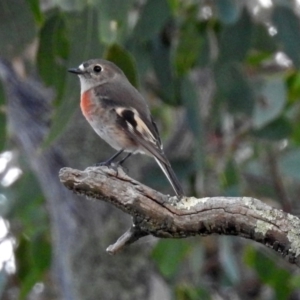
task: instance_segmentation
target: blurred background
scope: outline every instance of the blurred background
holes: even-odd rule
[[[146,236],[116,256],[109,256],[104,250],[130,226],[131,218],[108,204],[73,195],[60,184],[58,178],[59,169],[65,166],[82,169],[108,158],[115,152],[93,132],[79,111],[79,80],[66,72],[68,68],[77,66],[87,59],[101,57],[115,62],[147,99],[161,134],[165,150],[187,194],[198,197],[221,196],[252,196],[292,214],[299,215],[300,168],[300,0],[89,0],[0,0],[0,157],[0,298],[6,300],[25,299],[36,300],[65,299],[69,300],[122,299],[172,299],[185,300],[208,299],[300,299],[300,270],[265,247],[243,238],[222,236],[197,237],[181,240],[160,240]],[[174,193],[153,159],[137,155],[130,158],[125,165],[130,176],[162,192]]]

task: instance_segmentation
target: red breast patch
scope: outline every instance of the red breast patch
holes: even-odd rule
[[[81,101],[80,106],[83,114],[88,120],[90,113],[90,111],[92,107],[91,95],[90,91],[85,91],[81,96]]]

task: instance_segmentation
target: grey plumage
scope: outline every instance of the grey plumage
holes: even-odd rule
[[[81,84],[81,106],[83,113],[95,131],[108,143],[117,150],[135,153],[144,153],[153,156],[171,184],[177,196],[179,197],[183,196],[183,190],[163,150],[157,127],[153,120],[146,102],[136,88],[132,86],[122,71],[117,66],[110,62],[100,59],[94,59],[83,63],[78,68],[68,70],[79,76]]]

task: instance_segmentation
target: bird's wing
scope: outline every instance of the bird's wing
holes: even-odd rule
[[[131,138],[160,161],[169,166],[170,164],[162,150],[160,139],[158,133],[156,126],[154,122],[147,119],[147,117],[139,114],[136,109],[132,108],[117,107],[115,109],[117,116],[117,120],[118,124],[122,127]]]

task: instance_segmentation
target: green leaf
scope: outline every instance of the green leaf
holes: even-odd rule
[[[245,257],[244,257],[246,264],[253,268],[257,273],[257,274],[262,281],[273,288],[276,294],[275,298],[279,300],[283,300],[288,299],[293,289],[291,287],[291,274],[287,271],[281,268],[276,265],[276,261],[271,260],[268,256],[257,251],[251,247],[247,247],[245,253]]]
[[[106,44],[120,43],[126,36],[128,27],[129,11],[134,1],[132,0],[95,0],[95,7],[98,8],[99,18],[99,36],[101,41]]]
[[[261,64],[266,61],[271,59],[271,54],[266,52],[253,52],[247,56],[247,60],[246,61],[249,65],[257,67],[261,67]]]
[[[67,68],[79,66],[82,62],[88,58],[101,57],[103,52],[103,47],[99,42],[98,36],[97,17],[96,11],[91,7],[87,7],[89,8],[81,12],[77,12],[66,14],[64,16],[67,28],[68,36],[70,43],[68,61],[63,70],[63,77],[67,75],[66,84],[63,96],[60,101],[57,102],[52,120],[50,131],[43,145],[44,148],[48,146],[63,133],[74,113],[78,110],[80,97],[79,80],[73,75],[67,72]]]
[[[30,244],[29,240],[22,235],[19,240],[18,242],[18,246],[15,251],[16,261],[17,261],[18,269],[17,275],[22,283],[25,279],[29,271],[30,271],[31,265],[29,253],[29,244]]]
[[[135,61],[132,55],[121,46],[117,44],[112,44],[114,45],[109,46],[104,55],[104,57],[108,60],[113,62],[124,72],[131,84],[138,88],[138,76],[137,74]]]
[[[247,10],[245,8],[238,21],[234,25],[224,26],[224,30],[222,31],[221,36],[219,50],[220,55],[219,56],[219,61],[227,63],[231,61],[243,61],[245,58],[250,48],[252,39],[253,28],[253,24],[250,16]]]
[[[36,33],[36,28],[34,23],[34,19],[28,5],[25,1],[21,0],[1,0],[0,3],[0,57],[13,58],[21,54],[29,43],[33,41]]]
[[[222,23],[227,24],[231,24],[236,22],[240,15],[241,8],[241,4],[239,0],[216,0],[215,2],[218,14],[218,16]]]
[[[171,12],[167,0],[148,0],[143,8],[136,25],[135,26],[133,34],[134,37],[139,40],[144,41],[150,40],[159,34],[159,33],[170,18],[171,16]]]
[[[203,130],[201,122],[200,108],[198,96],[197,94],[194,86],[187,76],[186,76],[182,78],[181,83],[181,96],[183,103],[187,110],[187,123],[188,123],[191,130],[197,139],[200,138],[200,140],[203,133]]]
[[[208,300],[212,299],[211,293],[203,288],[201,288],[189,285],[185,283],[181,283],[176,286],[175,295],[176,293],[176,300],[196,300],[203,299]]]
[[[300,123],[298,122],[294,122],[292,123],[293,127],[293,131],[291,137],[291,141],[296,145],[300,145]],[[293,113],[296,113],[296,118],[294,120],[298,118],[299,117],[298,110],[298,106],[296,105],[293,106],[295,107],[291,107],[291,110],[294,109]]]
[[[211,64],[214,59],[211,53],[212,53],[212,48],[214,47],[211,42],[211,38],[210,31],[208,28],[204,28],[204,32],[202,34],[202,41],[200,51],[199,55],[198,53],[198,58],[196,64],[198,67],[202,67],[203,68],[209,66],[207,67],[211,68]]]
[[[180,100],[178,96],[179,87],[178,86],[177,79],[174,74],[173,66],[171,63],[171,52],[170,45],[165,44],[158,36],[157,38],[151,42],[152,50],[151,54],[153,67],[159,84],[159,88],[157,91],[159,95],[165,103],[172,105],[178,105]]]
[[[34,231],[43,226],[48,227],[48,221],[46,213],[44,206],[44,198],[38,182],[34,174],[27,170],[21,178],[14,184],[13,189],[14,194],[16,199],[11,211],[11,218],[17,218],[18,222],[22,223],[25,233],[28,234],[33,230]],[[30,189],[27,187],[31,187]]]
[[[48,236],[44,233],[46,232],[39,232],[39,233],[35,235],[31,242],[31,253],[33,261],[33,264],[36,269],[40,275],[41,275],[50,268],[51,262],[51,245]]]
[[[203,38],[199,29],[195,16],[190,16],[182,25],[180,29],[179,36],[178,44],[175,53],[175,63],[176,69],[179,75],[182,75],[189,71],[191,67],[195,64],[198,58],[201,51],[201,47],[203,42]]]
[[[45,23],[41,30],[40,35],[40,39],[38,52],[37,59],[37,63],[39,70],[40,75],[46,84],[55,88],[57,95],[57,99],[61,99],[64,89],[65,85],[66,69],[66,61],[68,57],[69,51],[69,42],[67,38],[66,25],[65,20],[62,14],[56,11]]]
[[[77,66],[87,59],[101,57],[104,50],[104,46],[100,42],[98,37],[99,33],[98,26],[97,26],[99,17],[96,9],[92,6],[88,6],[84,11],[64,14],[65,22],[66,22],[68,38],[70,42],[68,61],[68,67],[73,67]],[[74,78],[74,75],[68,78]],[[75,88],[72,86],[71,90]]]
[[[272,17],[273,23],[277,30],[277,34],[275,36],[276,40],[281,43],[282,49],[292,60],[297,68],[300,68],[300,24],[299,17],[294,13],[292,9],[282,6],[275,6]]]
[[[251,114],[254,108],[255,98],[251,87],[246,76],[241,68],[237,63],[231,63],[220,66],[216,65],[215,67],[216,77],[216,81],[218,88],[218,98],[225,102],[228,106],[229,111],[233,113],[243,113],[247,115]]]
[[[26,297],[33,287],[37,282],[42,280],[43,275],[45,271],[49,269],[51,260],[51,250],[49,241],[46,240],[44,234],[39,234],[31,240],[22,236],[20,240],[19,239],[19,244],[15,252],[18,268],[17,276],[19,277],[21,284],[20,294],[19,299],[26,299]]]
[[[167,0],[168,3],[171,11],[172,11],[173,14],[176,14],[181,8],[181,0]]]
[[[152,66],[151,49],[148,44],[149,43],[141,43],[133,38],[134,37],[130,37],[126,42],[125,47],[126,45],[126,48],[132,55],[135,59],[139,76],[141,77],[139,78],[143,78],[146,73],[150,70]]]
[[[182,261],[186,254],[190,251],[191,247],[189,243],[183,240],[160,240],[159,242],[153,250],[152,255],[153,260],[156,262],[160,271],[166,278],[170,278],[174,277],[179,268]]]
[[[300,285],[300,275],[296,275],[292,277],[291,282],[291,286],[295,289],[299,289]]]
[[[204,149],[203,147],[204,143],[202,117],[201,119],[199,99],[194,86],[186,75],[181,81],[181,96],[182,102],[186,109],[187,118],[187,122],[190,128],[194,135],[195,148],[194,150],[195,160],[196,166],[198,171],[202,170],[204,166]]]
[[[43,13],[41,12],[40,5],[40,1],[38,0],[27,0],[28,5],[29,5],[32,12],[34,16],[35,22],[39,25],[41,25],[43,23],[44,19]]]
[[[257,129],[261,128],[269,123],[280,115],[285,105],[286,101],[286,87],[284,82],[282,78],[278,77],[274,77],[269,79],[264,82],[262,86],[259,90],[258,97],[258,101],[256,101],[253,114],[253,126]]]
[[[222,179],[222,187],[225,189],[229,188],[229,187],[237,185],[239,182],[239,177],[237,167],[233,159],[229,159],[226,163],[225,169],[221,179]]]
[[[252,39],[253,48],[259,51],[261,51],[265,53],[275,53],[277,49],[276,41],[274,39],[270,34],[266,25],[259,23],[253,25],[253,41]]]
[[[290,123],[286,118],[282,117],[280,117],[267,125],[259,129],[253,131],[252,133],[255,137],[268,140],[275,140],[273,141],[280,140],[286,138],[288,138],[292,133],[292,127]]]
[[[31,241],[23,237],[20,238],[19,244],[15,252],[18,269],[17,275],[20,281],[20,294],[19,299],[26,299],[26,297],[33,287],[35,283],[41,280],[41,274],[34,264],[31,249],[32,244]]]
[[[282,155],[279,161],[279,165],[281,172],[285,175],[298,181],[300,180],[300,174],[299,170],[300,166],[300,148],[296,148],[292,150],[287,152]]]
[[[296,72],[291,72],[288,76],[286,81],[288,89],[287,91],[288,93],[289,102],[293,102],[294,103],[298,102],[298,100],[300,92],[300,72],[298,71],[294,71]]]

